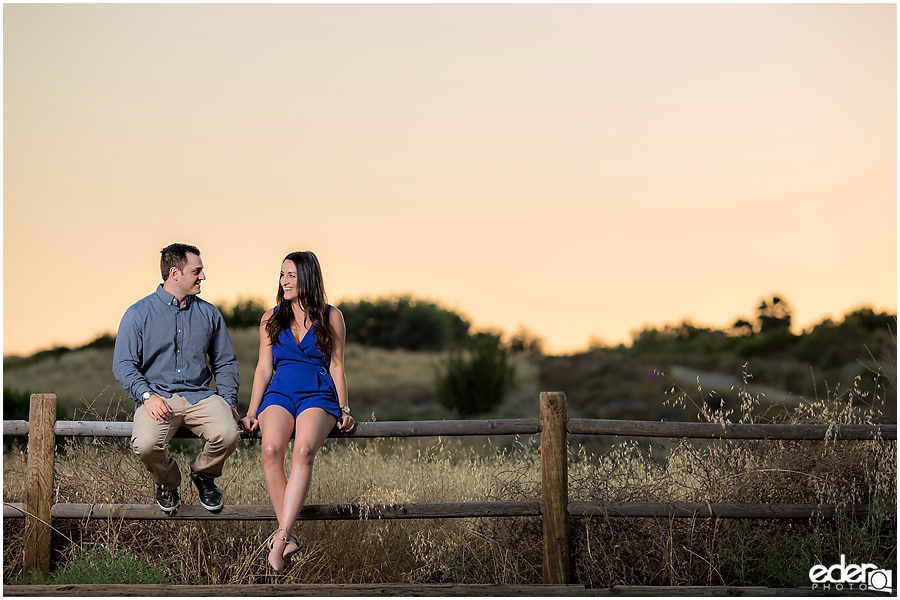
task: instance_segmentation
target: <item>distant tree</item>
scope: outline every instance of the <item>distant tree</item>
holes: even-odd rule
[[[110,349],[115,347],[115,336],[110,333],[106,333],[99,336],[90,342],[78,348],[79,350],[86,349]]]
[[[57,346],[50,349],[38,351],[29,356],[24,357],[16,356],[4,357],[3,362],[3,366],[4,370],[9,370],[26,367],[32,364],[43,361],[62,357],[73,350],[65,346]]]
[[[866,334],[876,333],[889,334],[893,335],[896,331],[897,321],[897,316],[887,313],[876,313],[872,308],[864,307],[851,312],[845,315],[842,326],[850,330]]]
[[[864,347],[877,354],[879,348],[896,348],[897,318],[895,314],[876,313],[870,308],[862,308],[846,314],[843,321],[837,323],[830,319],[825,319],[803,335],[797,347],[797,356],[825,369],[837,368],[860,359],[860,348]]]
[[[344,316],[347,331],[346,338],[348,342],[362,345],[394,349],[441,351],[464,343],[468,340],[470,326],[469,322],[456,313],[431,302],[406,295],[394,298],[365,299],[354,302],[343,302],[338,305]]]
[[[511,389],[514,380],[515,368],[508,362],[508,350],[502,345],[500,335],[493,333],[479,333],[474,336],[466,352],[459,348],[451,352],[442,369],[438,370],[435,381],[439,401],[446,407],[465,417],[486,413],[500,404]]]
[[[759,333],[764,334],[772,331],[785,330],[789,330],[791,325],[792,315],[792,310],[788,303],[778,296],[773,296],[770,302],[763,300],[757,310],[758,320],[758,329]]]
[[[631,349],[633,355],[647,358],[654,357],[676,357],[701,353],[713,353],[722,349],[728,341],[725,333],[721,331],[697,326],[686,320],[677,325],[665,325],[661,330],[654,327],[644,329],[634,334]]]
[[[260,301],[253,299],[240,299],[231,306],[218,306],[227,327],[232,328],[237,328],[258,327],[262,316],[268,309]]]
[[[540,337],[537,336],[524,327],[520,327],[509,339],[508,346],[510,352],[515,353],[523,353],[529,356],[540,355],[543,353],[543,343]]]
[[[739,318],[733,323],[731,332],[733,335],[745,337],[753,334],[753,324],[747,320],[742,318]]]

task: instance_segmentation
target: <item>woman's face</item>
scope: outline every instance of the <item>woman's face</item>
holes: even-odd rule
[[[297,287],[298,283],[297,270],[295,263],[291,259],[287,259],[282,263],[280,278],[280,283],[285,300],[293,301],[298,298],[298,291]]]

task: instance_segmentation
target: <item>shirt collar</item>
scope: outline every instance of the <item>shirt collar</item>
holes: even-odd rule
[[[177,298],[173,295],[164,289],[163,284],[159,284],[155,295],[165,304],[174,306],[179,309]],[[192,296],[187,296],[185,299],[185,305],[183,308],[189,307],[192,300]]]

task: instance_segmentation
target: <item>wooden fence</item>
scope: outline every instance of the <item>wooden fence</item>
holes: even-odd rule
[[[897,425],[803,425],[690,423],[577,419],[567,419],[565,393],[544,391],[540,395],[540,419],[467,420],[359,423],[351,433],[332,432],[331,437],[354,438],[445,436],[540,435],[541,471],[541,501],[509,501],[380,505],[366,511],[369,517],[386,519],[540,516],[543,522],[543,583],[558,585],[569,584],[570,564],[569,516],[766,519],[802,519],[834,516],[839,509],[865,515],[872,507],[860,504],[849,508],[817,504],[759,504],[663,502],[568,502],[568,434],[679,438],[803,440],[848,439],[897,440]],[[25,503],[4,503],[3,518],[25,518],[26,538],[24,553],[25,569],[38,569],[47,577],[50,569],[52,519],[272,520],[276,519],[271,506],[227,506],[215,515],[196,505],[181,506],[175,515],[165,515],[154,505],[53,503],[54,459],[57,436],[98,437],[130,437],[132,426],[131,422],[56,421],[56,396],[52,394],[32,394],[28,421],[3,421],[3,436],[28,436],[27,490]],[[302,520],[361,519],[360,507],[353,505],[304,505],[298,518]],[[180,429],[177,437],[194,437],[192,433]]]

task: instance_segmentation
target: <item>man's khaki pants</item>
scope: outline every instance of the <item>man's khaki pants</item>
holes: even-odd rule
[[[215,394],[192,405],[185,399],[177,394],[166,400],[172,409],[172,414],[168,421],[160,422],[151,418],[143,405],[138,407],[134,416],[133,434],[131,440],[133,451],[149,471],[155,484],[169,490],[177,489],[181,481],[181,474],[177,464],[169,454],[169,443],[180,426],[186,427],[205,440],[203,450],[191,464],[192,471],[212,477],[221,476],[225,460],[236,450],[240,435],[229,404],[220,396]]]

